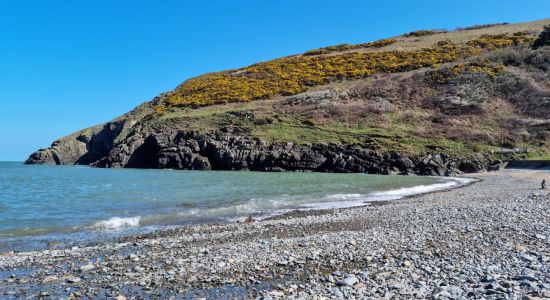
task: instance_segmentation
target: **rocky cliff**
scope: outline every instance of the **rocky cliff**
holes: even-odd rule
[[[53,144],[50,148],[40,150],[31,155],[26,164],[84,164],[98,167],[159,168],[200,170],[298,171],[343,172],[353,172],[383,174],[445,175],[450,173],[475,172],[499,167],[503,161],[492,161],[481,155],[474,158],[455,157],[443,154],[407,155],[395,152],[382,153],[356,146],[336,144],[316,143],[308,146],[295,144],[291,142],[270,142],[257,138],[251,138],[240,128],[229,127],[207,134],[194,131],[169,130],[157,132],[145,130],[135,130],[124,140],[113,147],[114,138],[121,129],[121,123],[109,123],[102,126],[101,130],[95,129],[90,136],[80,135],[71,137]]]

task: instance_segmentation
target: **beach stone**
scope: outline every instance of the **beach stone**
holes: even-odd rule
[[[145,270],[146,269],[140,266],[135,266],[132,270],[135,272],[140,273],[144,272]]]
[[[488,275],[490,274],[486,275],[481,281],[483,282],[490,283],[496,282],[496,278],[492,275]]]
[[[522,280],[533,281],[537,281],[537,277],[536,277],[532,275],[522,275],[517,279]]]
[[[78,277],[72,276],[67,276],[65,279],[67,283],[79,283],[82,279]]]
[[[343,299],[345,297],[343,293],[338,288],[334,288],[331,290],[331,294],[335,297],[341,299]]]
[[[133,253],[131,254],[129,254],[127,258],[132,261],[135,262],[139,261],[139,258],[137,254]]]
[[[281,266],[285,266],[288,265],[289,262],[286,260],[281,260],[276,263]]]
[[[547,237],[541,234],[535,234],[535,237],[538,239],[543,240],[547,239],[545,238]]]
[[[284,292],[275,290],[268,292],[269,295],[277,297],[284,297],[285,293],[284,295]]]
[[[340,286],[352,286],[359,282],[358,278],[355,276],[349,276],[337,282],[337,285]]]
[[[512,288],[510,287],[514,286],[514,282],[510,281],[503,281],[499,283],[501,284],[500,285],[505,288]]]
[[[86,264],[88,265],[81,266],[80,269],[81,272],[87,272],[95,269],[96,268],[95,265],[91,264]]]
[[[522,260],[532,261],[536,260],[536,258],[528,254],[524,253],[520,255],[520,258],[524,259]]]
[[[57,276],[51,275],[46,277],[42,280],[42,284],[49,284],[54,282],[60,279]]]
[[[454,286],[448,286],[446,290],[453,296],[456,297],[461,296],[463,294],[463,290],[461,288]]]

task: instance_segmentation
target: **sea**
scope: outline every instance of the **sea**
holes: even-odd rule
[[[388,176],[364,174],[346,174],[299,172],[272,173],[241,171],[197,171],[130,169],[107,169],[76,166],[25,165],[21,162],[0,162],[0,252],[32,250],[75,246],[172,227],[212,222],[233,222],[250,216],[259,219],[296,210],[306,210],[362,206],[377,201],[405,200],[407,196],[454,187],[468,183],[468,178],[412,176]]]

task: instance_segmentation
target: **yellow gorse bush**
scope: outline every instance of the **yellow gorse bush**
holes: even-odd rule
[[[489,62],[485,61],[476,61],[463,64],[464,63],[457,64],[451,67],[447,67],[436,70],[428,73],[429,77],[428,78],[433,82],[441,84],[449,83],[451,81],[455,80],[457,76],[465,73],[474,74],[483,74],[491,78],[495,77],[504,70],[504,65],[500,64],[493,64]]]
[[[523,32],[518,32],[510,36],[506,34],[490,35],[483,35],[476,39],[466,42],[466,45],[481,48],[485,50],[494,50],[496,49],[514,45],[527,44],[533,43],[534,39]]]
[[[394,73],[408,71],[426,67],[436,67],[443,63],[451,62],[474,56],[486,51],[513,45],[532,43],[533,38],[525,34],[520,33],[512,35],[485,35],[464,44],[456,44],[449,41],[439,43],[433,47],[412,51],[345,52],[340,54],[322,55],[303,55],[286,57],[267,62],[255,64],[241,69],[207,74],[187,80],[168,95],[168,106],[201,106],[266,99],[278,95],[291,95],[303,92],[314,86],[320,85],[343,79],[351,80],[365,78],[375,73]]]
[[[453,74],[458,75],[464,73],[481,73],[486,75],[492,78],[496,76],[499,73],[504,70],[504,65],[500,64],[493,64],[483,61],[478,62],[474,62],[467,64],[459,64],[453,67]]]

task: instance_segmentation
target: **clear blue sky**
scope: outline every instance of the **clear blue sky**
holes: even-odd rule
[[[82,128],[108,121],[162,92],[170,90],[186,79],[207,72],[238,67],[323,46],[342,43],[357,43],[375,40],[419,29],[446,28],[496,22],[522,22],[550,17],[550,0],[518,1],[504,0],[478,1],[381,1],[377,0],[347,1],[300,1],[296,0],[260,1],[121,1],[0,0],[0,160],[23,160],[37,148],[49,146],[53,140]]]

